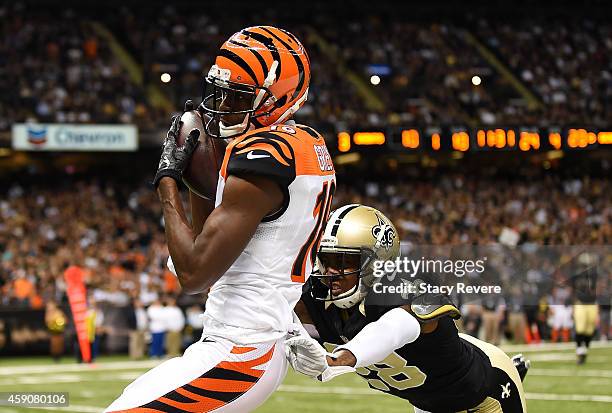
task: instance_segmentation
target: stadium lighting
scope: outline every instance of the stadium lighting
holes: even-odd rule
[[[477,86],[480,85],[482,80],[481,79],[478,75],[474,75],[471,80],[473,85]]]
[[[370,78],[370,81],[372,85],[378,85],[380,82],[380,77],[376,75],[372,75]]]
[[[338,133],[338,150],[341,152],[346,152],[350,150],[351,144],[351,137],[349,133],[345,132],[342,132]]]
[[[171,75],[168,73],[163,73],[160,78],[161,82],[165,83],[169,83],[171,80]]]
[[[385,143],[385,134],[382,132],[356,132],[353,136],[353,142],[357,145],[381,145]]]

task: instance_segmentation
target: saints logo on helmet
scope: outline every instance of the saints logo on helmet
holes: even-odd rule
[[[393,246],[393,238],[397,235],[393,226],[386,225],[385,220],[377,215],[378,221],[380,223],[372,228],[372,233],[373,237],[380,240],[380,246],[388,250]]]
[[[337,209],[330,216],[322,238],[317,256],[317,268],[309,279],[311,295],[316,299],[332,302],[337,306],[343,308],[348,308],[358,304],[365,298],[368,289],[374,283],[374,263],[378,261],[395,260],[400,254],[400,241],[397,231],[389,219],[379,211],[373,208],[357,204],[352,204]]]
[[[310,79],[310,63],[305,49],[296,36],[285,30],[270,26],[256,26],[246,28],[231,36],[222,46],[205,80],[205,90],[200,108],[209,118],[205,125],[207,133],[213,137],[227,138],[242,134],[251,127],[257,128],[281,123],[288,119],[303,105],[307,98]]]

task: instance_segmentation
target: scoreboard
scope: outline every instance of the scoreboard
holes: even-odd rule
[[[337,134],[337,143],[336,147],[339,152],[347,152],[357,150],[363,147],[377,147],[406,152],[417,151],[454,151],[465,152],[488,151],[516,151],[520,152],[562,150],[577,150],[592,149],[600,147],[612,147],[612,132],[590,128],[536,128],[523,126],[511,128],[478,128],[470,129],[462,127],[429,128],[390,128],[384,131],[342,131]]]

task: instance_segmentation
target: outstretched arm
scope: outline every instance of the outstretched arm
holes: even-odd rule
[[[363,367],[380,362],[397,349],[416,340],[421,332],[421,325],[415,317],[403,308],[394,308],[383,315],[376,321],[368,324],[349,342],[336,348],[333,353],[337,358],[327,357],[328,366],[340,366]]]
[[[338,347],[330,354],[314,340],[304,335],[291,338],[285,341],[287,357],[294,370],[311,377],[315,377],[322,381],[328,381],[339,375],[354,371],[356,367],[362,367],[380,362],[397,349],[416,340],[421,333],[427,333],[436,329],[437,321],[420,323],[405,307],[391,309],[376,321],[368,324],[351,340],[344,345]]]
[[[411,304],[396,308],[383,315],[379,320],[366,326],[362,331],[347,344],[336,349],[337,359],[328,358],[329,366],[364,366],[381,361],[394,350],[415,340],[419,335],[432,333],[437,327],[439,317],[448,316],[456,319],[460,317],[460,313],[448,296],[441,295],[437,296],[438,304],[433,305],[432,295],[422,295],[413,300]],[[378,334],[384,335],[387,330],[392,340],[386,340],[384,346],[371,346]],[[428,301],[427,305],[418,305]]]

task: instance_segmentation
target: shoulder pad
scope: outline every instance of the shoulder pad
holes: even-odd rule
[[[413,299],[410,305],[410,307],[413,313],[419,320],[426,321],[433,320],[445,316],[449,316],[454,319],[458,319],[461,318],[461,314],[457,307],[454,305],[449,297],[443,294],[423,294]]]
[[[251,174],[267,176],[287,186],[295,179],[296,173],[294,149],[289,141],[282,135],[267,128],[250,132],[228,145],[229,157],[227,164],[227,175]]]

